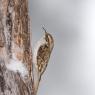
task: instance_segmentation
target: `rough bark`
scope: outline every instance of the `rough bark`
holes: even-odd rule
[[[28,0],[0,0],[0,95],[32,95],[36,94],[33,92],[35,92],[32,71],[32,58],[31,45],[30,36],[31,34],[29,28],[30,27],[29,24],[28,7]],[[15,73],[11,71],[6,68],[6,64],[10,64],[7,62],[9,62],[13,55],[15,55],[20,61],[21,59],[29,71],[29,75],[24,79],[23,80],[19,73]]]
[[[3,65],[0,65],[0,95],[34,95],[32,94],[31,93],[26,85],[22,80],[19,74],[17,74],[6,69],[7,68]],[[3,60],[2,62],[4,62]]]

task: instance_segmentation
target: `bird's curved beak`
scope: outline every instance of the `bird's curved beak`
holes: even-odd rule
[[[44,31],[46,36],[48,34],[45,28],[43,27],[42,28]]]

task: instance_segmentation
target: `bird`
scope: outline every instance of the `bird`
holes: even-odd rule
[[[36,89],[36,91],[39,85],[39,81],[40,83],[41,78],[47,67],[50,57],[52,51],[54,46],[54,41],[53,37],[50,33],[49,34],[43,26],[42,28],[44,31],[45,32],[43,37],[37,42],[34,48],[33,55],[33,60],[34,68],[33,66],[34,72],[34,79],[36,82],[35,81]]]

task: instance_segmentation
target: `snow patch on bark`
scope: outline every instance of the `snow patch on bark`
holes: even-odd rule
[[[28,75],[28,71],[23,62],[20,61],[15,59],[10,59],[10,63],[6,65],[8,66],[6,66],[7,68],[8,69],[12,71],[18,73],[16,72],[20,73],[21,76],[24,77]]]

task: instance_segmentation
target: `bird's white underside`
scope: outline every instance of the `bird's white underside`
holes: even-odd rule
[[[36,64],[37,64],[37,54],[39,49],[41,45],[45,44],[46,42],[43,36],[36,44],[34,47],[33,54],[33,63]]]
[[[36,91],[38,89],[39,81],[40,76],[38,70],[37,63],[37,59],[38,51],[40,47],[41,46],[46,43],[46,41],[44,37],[42,37],[35,45],[33,49],[33,71],[34,75],[35,85]]]

